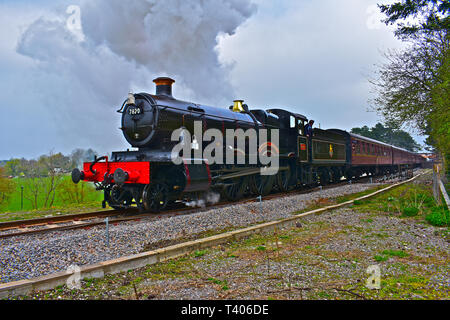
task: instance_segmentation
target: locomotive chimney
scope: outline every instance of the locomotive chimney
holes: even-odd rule
[[[156,95],[164,95],[170,97],[172,97],[172,84],[176,81],[172,79],[167,77],[160,77],[153,80],[153,81],[156,85]]]

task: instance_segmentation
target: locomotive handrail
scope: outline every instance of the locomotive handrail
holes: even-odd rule
[[[206,114],[206,111],[201,112],[196,110],[192,110],[188,107],[187,109],[192,112],[200,113],[201,114],[205,114],[219,119],[223,119],[235,121],[246,121],[244,120],[236,120],[235,118],[231,118],[218,115],[212,115]],[[187,110],[182,108],[178,108],[173,106],[163,105],[157,104],[153,104],[152,106],[166,109],[170,109],[175,110],[182,111],[186,112]],[[248,115],[253,119],[252,114],[250,113],[244,113]]]
[[[128,100],[127,98],[123,103],[120,109],[116,111],[119,113],[123,113],[123,109],[125,105]]]
[[[94,160],[91,164],[89,170],[90,170],[92,174],[96,175],[97,171],[98,170],[93,170],[94,165],[98,163],[98,162],[102,160],[106,160],[106,163],[108,163],[108,156],[101,156],[103,157],[95,158]]]

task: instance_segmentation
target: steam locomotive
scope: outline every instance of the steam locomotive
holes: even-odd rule
[[[107,204],[115,209],[126,208],[135,205],[141,210],[160,212],[171,202],[177,201],[208,200],[212,194],[219,194],[229,200],[236,201],[248,193],[256,195],[266,195],[274,190],[285,191],[302,186],[319,184],[323,185],[339,181],[344,177],[350,179],[359,177],[364,174],[373,175],[394,173],[405,168],[414,168],[426,161],[422,156],[400,148],[338,129],[323,130],[315,128],[312,137],[305,136],[305,125],[308,120],[304,115],[281,109],[251,110],[239,99],[229,109],[212,107],[178,100],[172,96],[173,79],[161,77],[154,80],[156,87],[156,94],[141,93],[128,95],[118,112],[122,114],[121,129],[125,138],[135,150],[113,152],[111,159],[106,155],[83,164],[83,170],[73,169],[72,182],[77,183],[81,180],[94,182],[98,190],[104,190],[103,208]],[[199,124],[203,132],[213,128],[224,137],[229,131],[242,133],[255,132],[257,149],[252,147],[249,136],[244,136],[242,144],[236,143],[237,135],[226,141],[217,138],[210,143],[202,140],[197,131]],[[215,148],[211,154],[216,155],[220,153],[230,155],[233,161],[213,162],[203,154],[212,144]],[[277,171],[265,175],[263,170],[268,168],[267,162],[262,161],[262,155],[277,160]],[[173,149],[180,145],[184,152],[174,155]],[[174,132],[181,133],[174,138]],[[240,156],[243,161],[235,161]],[[182,160],[176,163],[175,158]]]

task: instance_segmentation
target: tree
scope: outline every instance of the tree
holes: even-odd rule
[[[24,198],[30,202],[33,209],[38,209],[39,204],[38,200],[43,188],[42,178],[42,174],[43,170],[39,163],[35,160],[31,160],[27,161],[22,161],[24,168],[25,173],[26,171],[25,178],[21,182],[24,187]]]
[[[449,16],[450,8],[450,4],[449,0],[404,0],[388,5],[379,5],[381,12],[385,14],[387,18],[383,21],[387,24],[397,24],[398,27],[394,34],[401,39],[406,40],[412,37],[427,36],[436,32],[444,31],[447,32],[450,28],[450,21]],[[416,19],[413,21],[405,21],[412,17]]]
[[[361,128],[352,128],[351,131],[352,133],[357,134],[373,139],[402,148],[406,149],[410,151],[415,152],[420,151],[421,147],[411,136],[410,134],[402,130],[396,128],[389,125],[388,124],[386,128],[382,123],[377,123],[373,128],[369,128],[365,126]]]
[[[0,167],[0,208],[6,206],[11,195],[14,191],[15,189],[15,185],[13,181],[5,176],[5,169],[2,167]]]
[[[387,120],[394,123],[398,126],[407,125],[414,127],[422,133],[431,136],[427,139],[427,143],[431,143],[443,153],[448,155],[449,123],[449,111],[450,107],[448,62],[450,51],[450,38],[449,34],[450,26],[450,0],[403,0],[387,5],[379,5],[381,12],[386,15],[385,24],[396,24],[397,28],[394,34],[401,40],[408,43],[408,47],[401,51],[390,51],[386,53],[387,63],[381,66],[377,74],[377,78],[371,81],[375,86],[378,95],[373,101],[374,108]]]
[[[63,168],[68,167],[69,159],[60,153],[54,154],[51,151],[48,156],[44,155],[39,158],[39,163],[46,171],[46,177],[41,177],[41,182],[42,188],[45,193],[44,203],[43,206],[46,207],[51,207],[53,204],[55,199],[56,191],[62,181],[64,172]]]
[[[435,111],[429,116],[430,130],[430,136],[433,140],[433,145],[441,151],[447,165],[450,165],[450,55],[447,55],[443,64],[439,71],[442,78],[445,79],[442,83],[434,87],[431,93],[433,98]],[[450,173],[450,169],[446,172]]]
[[[98,155],[98,153],[90,148],[85,152],[85,153],[83,157],[83,161],[89,162],[90,161],[94,161],[94,157]]]
[[[80,166],[85,153],[85,150],[79,148],[74,150],[73,150],[70,156],[71,160],[71,165],[72,169]]]
[[[99,155],[98,154],[97,152],[91,149],[86,150],[78,148],[78,149],[73,150],[70,156],[71,162],[71,169],[81,166],[83,162],[86,162],[93,161],[95,156]]]
[[[4,167],[7,175],[12,176],[17,176],[21,173],[19,172],[20,164],[20,160],[18,159],[9,159],[11,160],[7,161]]]
[[[378,95],[373,101],[379,114],[383,116],[386,121],[393,122],[399,126],[405,124],[418,129],[425,134],[429,133],[429,127],[428,118],[434,111],[434,100],[432,95],[432,91],[434,87],[446,81],[439,76],[439,71],[445,57],[443,48],[430,42],[428,43],[414,43],[409,49],[402,51],[388,51],[385,55],[387,63],[381,66],[378,72],[378,79],[372,82],[375,86]]]
[[[386,53],[387,63],[381,66],[376,80],[372,82],[377,90],[378,96],[374,101],[377,111],[383,115],[385,119],[402,124],[406,123],[417,128],[423,133],[430,134],[429,116],[436,112],[435,107],[436,96],[432,94],[434,88],[445,82],[447,74],[440,71],[449,54],[450,4],[449,0],[403,0],[389,5],[379,5],[381,12],[386,15],[385,24],[398,24],[395,33],[398,38],[410,44],[408,48],[402,51],[390,51]]]

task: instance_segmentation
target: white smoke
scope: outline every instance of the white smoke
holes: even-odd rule
[[[102,0],[95,2],[88,1],[82,9],[84,15],[83,28],[86,35],[97,45],[106,44],[114,53],[150,70],[154,73],[173,75],[202,98],[211,99],[218,96],[229,98],[233,95],[228,79],[228,69],[219,64],[216,50],[218,34],[233,34],[238,26],[244,22],[254,11],[254,6],[247,0],[179,0],[149,1],[137,0],[131,1],[111,0]]]
[[[152,83],[149,76],[167,75],[173,77],[200,99],[215,100],[219,98],[233,98],[232,89],[229,82],[229,68],[220,64],[216,50],[218,36],[222,34],[232,35],[239,26],[254,13],[256,7],[247,0],[133,0],[129,1],[115,0],[93,0],[81,2],[79,13],[83,35],[80,39],[77,34],[67,28],[69,19],[73,19],[69,10],[50,20],[43,18],[37,20],[24,32],[18,43],[18,52],[40,61],[43,72],[61,73],[85,84],[88,91],[95,91],[100,98],[117,96],[110,91],[127,90],[133,85],[145,87]],[[153,86],[146,90],[153,92]]]
[[[177,81],[173,96],[183,99],[196,99],[195,102],[214,104],[218,102],[230,101],[234,98],[229,79],[230,67],[221,65],[218,60],[217,39],[222,34],[232,35],[240,25],[254,13],[256,8],[249,0],[101,0],[82,0],[79,5],[82,32],[81,36],[68,28],[73,8],[62,8],[50,17],[41,17],[26,28],[18,41],[17,52],[34,60],[36,64],[36,72],[32,74],[35,90],[46,105],[54,111],[54,122],[63,123],[60,134],[72,145],[73,141],[84,142],[74,146],[90,146],[93,141],[103,141],[105,148],[118,147],[117,140],[123,140],[118,129],[120,118],[114,111],[119,107],[129,90],[154,93],[153,79],[158,76],[171,76]]]
[[[185,202],[186,206],[195,208],[196,207],[205,208],[207,203],[208,204],[213,205],[219,202],[220,200],[220,194],[218,193],[213,192],[209,192],[202,198],[197,200],[193,200],[189,202]]]

